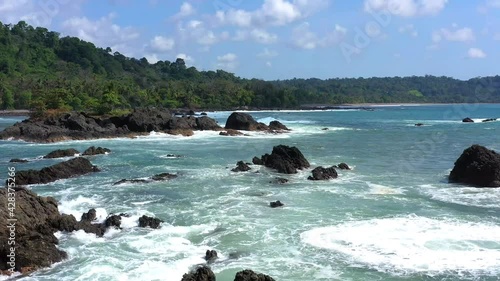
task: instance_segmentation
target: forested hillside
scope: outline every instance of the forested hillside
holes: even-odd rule
[[[58,33],[39,27],[35,28],[23,22],[13,25],[0,23],[0,109],[34,109],[89,110],[98,113],[108,113],[140,106],[160,105],[171,108],[183,107],[213,109],[227,109],[242,106],[284,108],[291,108],[306,104],[313,104],[435,102],[457,103],[462,102],[500,102],[500,76],[477,78],[466,81],[445,77],[427,76],[423,77],[350,79],[298,79],[279,81],[268,81],[243,79],[224,71],[199,71],[193,67],[187,67],[184,60],[162,61],[152,64],[145,59],[129,58],[108,48],[103,49],[74,37],[61,37]]]

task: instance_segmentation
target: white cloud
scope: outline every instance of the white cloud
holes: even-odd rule
[[[217,67],[220,68],[227,70],[233,70],[237,68],[238,62],[238,56],[233,53],[227,53],[227,54],[220,56],[217,57]]]
[[[375,12],[384,11],[392,14],[398,16],[405,17],[424,16],[431,15],[435,15],[442,11],[445,7],[449,0],[365,0],[364,4],[364,8],[366,12]]]
[[[267,67],[272,67],[272,63],[269,61],[267,61],[266,64]]]
[[[122,27],[114,23],[115,14],[111,14],[94,21],[91,20],[86,17],[74,17],[67,20],[62,23],[62,27],[64,32],[70,35],[79,37],[81,40],[89,41],[100,47],[111,47],[114,51],[118,50],[128,56],[135,56],[134,52],[138,50],[132,49],[131,42],[132,42],[139,38],[140,34],[132,27]]]
[[[184,2],[181,6],[179,12],[172,17],[172,19],[177,20],[179,20],[190,16],[195,14],[196,12],[192,5],[190,3],[186,2]]]
[[[262,44],[272,44],[277,42],[278,38],[279,37],[275,34],[270,33],[263,29],[261,29],[255,28],[257,29],[249,30],[237,30],[235,35],[232,40],[239,41],[243,41],[248,40],[250,39]]]
[[[316,33],[310,30],[310,24],[306,22],[293,29],[292,34],[292,41],[295,46],[304,49],[310,50],[315,49],[319,47],[327,47],[335,45],[339,43],[344,39],[347,29],[337,24],[332,30],[320,38]]]
[[[259,9],[252,11],[248,11],[240,9],[230,9],[226,11],[217,11],[215,17],[219,24],[235,25],[236,26],[243,27],[260,26],[260,27],[269,25],[282,26],[292,23],[309,16],[329,3],[329,0],[295,0],[291,1],[287,0],[264,0],[264,2]]]
[[[278,56],[278,54],[277,52],[273,50],[269,50],[268,48],[264,48],[264,50],[260,53],[257,54],[257,57],[260,58],[268,58],[266,59],[272,58]]]
[[[60,18],[65,19],[73,16],[80,12],[81,5],[86,0],[60,1],[48,1],[26,0],[0,0],[0,20],[4,23],[10,23],[15,24],[22,20],[33,26],[40,26],[49,28],[55,18]]]
[[[468,56],[469,58],[478,59],[485,58],[487,56],[485,52],[482,50],[478,48],[470,48],[468,51]]]
[[[399,28],[399,32],[402,33],[411,35],[412,37],[416,37],[418,36],[418,32],[413,24],[409,24],[407,25],[402,26]]]
[[[190,64],[191,65],[193,64],[195,60],[190,56],[184,53],[179,53],[176,57],[176,58],[180,58],[184,60],[186,64]]]
[[[173,49],[175,45],[175,41],[174,39],[161,36],[156,36],[151,40],[150,45],[153,50],[157,52],[167,52]]]
[[[178,32],[181,40],[186,41],[191,41],[204,46],[205,47],[213,45],[223,40],[228,39],[229,35],[227,32],[222,32],[221,34],[217,34],[213,31],[207,28],[203,22],[196,20],[190,20],[185,26],[181,23],[178,24]]]
[[[454,30],[451,30],[446,28],[442,28],[438,31],[434,31],[432,35],[432,39],[434,43],[438,43],[444,40],[458,42],[471,42],[475,40],[475,36],[473,30],[470,28],[466,27],[462,28],[457,28],[455,25]]]

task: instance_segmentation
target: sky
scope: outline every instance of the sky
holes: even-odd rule
[[[161,60],[175,61],[178,57],[185,59],[187,65],[203,70],[223,69],[245,78],[257,78],[269,80],[299,78],[387,77],[421,75],[449,76],[460,79],[500,74],[500,0],[311,0],[122,0],[0,0],[0,20],[4,23],[16,23],[20,20],[58,32],[63,36],[76,36],[103,48],[108,47],[129,57],[146,58],[151,64]]]

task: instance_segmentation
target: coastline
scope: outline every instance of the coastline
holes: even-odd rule
[[[29,116],[30,112],[30,110],[0,110],[0,117],[5,116]]]

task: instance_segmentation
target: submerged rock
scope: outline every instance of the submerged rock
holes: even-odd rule
[[[149,183],[159,181],[166,181],[171,179],[175,179],[179,176],[175,174],[165,173],[160,173],[162,174],[158,174],[146,179],[139,178],[137,179],[122,179],[114,183],[113,185],[118,185],[128,183],[133,183],[131,184],[140,183]]]
[[[276,280],[267,275],[255,273],[254,271],[250,270],[243,270],[245,271],[241,271],[236,274],[234,281],[274,281]]]
[[[449,176],[449,182],[462,183],[480,187],[500,187],[500,155],[494,151],[490,150],[483,146],[477,145],[473,145],[463,151],[462,155],[457,160],[454,167]]]
[[[94,172],[98,172],[100,170],[95,166],[93,166],[89,160],[81,157],[79,157],[60,163],[56,164],[52,166],[43,168],[40,170],[31,170],[21,171],[16,174],[16,185],[43,184],[55,181],[60,179],[64,179],[82,175]]]
[[[424,126],[424,124],[422,123],[416,123],[415,126],[418,127]]]
[[[218,253],[214,250],[207,250],[205,256],[205,260],[209,263],[213,263],[218,257]]]
[[[152,181],[164,181],[177,178],[178,176],[176,174],[164,173],[160,173],[162,174],[158,174],[151,177]]]
[[[334,179],[338,177],[338,175],[334,167],[326,168],[320,166],[320,167],[315,168],[312,172],[312,176],[310,176],[309,175],[308,180],[325,180]]]
[[[12,159],[8,162],[13,163],[25,163],[29,162],[28,160],[24,159],[12,158],[14,159]]]
[[[271,202],[270,203],[270,207],[272,208],[276,208],[284,206],[284,205],[281,201],[277,200],[279,201]]]
[[[497,121],[497,119],[495,118],[489,118],[482,121],[483,122],[490,122]]]
[[[348,164],[344,163],[341,163],[335,167],[342,170],[351,170],[351,168]]]
[[[244,134],[239,131],[231,129],[227,129],[226,131],[223,131],[219,133],[219,135],[224,136],[242,136],[246,135]]]
[[[285,184],[289,182],[289,180],[285,178],[275,178],[274,180],[270,181],[270,183],[275,184],[281,184],[279,185]]]
[[[80,153],[80,152],[74,149],[68,149],[60,150],[61,149],[50,152],[42,158],[49,159],[59,158],[68,157],[72,157]]]
[[[291,147],[283,145],[279,145],[274,147],[272,153],[263,155],[260,160],[261,160],[262,164],[269,168],[275,169],[278,173],[292,174],[297,173],[297,169],[302,169],[310,167],[310,164],[297,147]],[[254,164],[256,159],[254,157]]]
[[[467,123],[474,123],[474,120],[468,117],[464,119],[463,118],[462,122]]]
[[[245,172],[251,170],[251,169],[244,161],[238,161],[236,165],[238,166],[230,171],[234,172]]]
[[[90,156],[102,154],[106,154],[111,152],[112,151],[106,148],[92,146],[90,147],[84,151],[82,155],[85,156]]]

